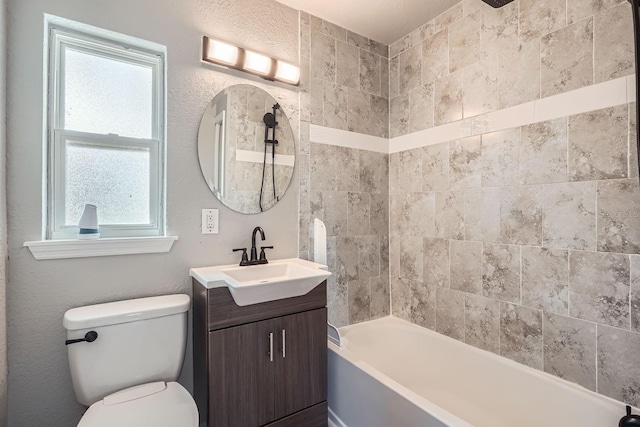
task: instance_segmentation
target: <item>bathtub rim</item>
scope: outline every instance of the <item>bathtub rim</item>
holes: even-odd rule
[[[487,357],[512,369],[535,376],[543,380],[552,382],[561,387],[584,396],[587,400],[604,405],[610,405],[620,408],[621,418],[626,412],[626,404],[613,398],[600,394],[574,382],[569,381],[549,373],[533,368],[486,350],[481,349],[392,315],[383,317],[345,326],[339,328],[343,341],[342,348],[328,341],[327,341],[329,349],[356,367],[361,369],[389,388],[398,393],[411,402],[423,408],[441,422],[458,427],[473,427],[473,425],[437,405],[379,371],[349,350],[349,331],[378,324],[408,329],[464,350],[472,352],[480,356]],[[640,408],[631,406],[634,413],[640,412]]]
[[[343,344],[341,348],[327,340],[329,349],[355,367],[363,371],[386,387],[390,389],[446,425],[454,427],[474,427],[473,425],[437,405],[379,371],[363,360],[355,357],[353,353],[348,350],[348,341],[343,334]],[[347,427],[333,410],[329,407],[329,419],[332,420],[337,427]],[[353,329],[353,327],[367,323],[390,318],[395,319],[392,315],[386,317],[343,327],[338,329],[348,328]]]

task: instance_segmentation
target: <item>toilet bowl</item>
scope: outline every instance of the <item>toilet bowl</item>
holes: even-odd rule
[[[196,404],[189,392],[176,381],[182,368],[186,344],[187,328],[187,314],[191,299],[186,295],[170,295],[115,302],[71,309],[65,313],[63,323],[67,331],[67,346],[73,387],[79,402],[89,407],[77,427],[198,427],[198,413]]]

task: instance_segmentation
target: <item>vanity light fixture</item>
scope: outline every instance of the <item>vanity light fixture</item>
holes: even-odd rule
[[[203,59],[223,65],[235,67],[238,62],[239,56],[239,49],[232,45],[205,37],[203,43]]]
[[[266,56],[249,50],[244,50],[244,63],[242,68],[246,71],[262,76],[268,76],[270,73],[272,68],[272,59]]]
[[[299,67],[289,63],[281,61],[253,51],[234,46],[228,43],[203,36],[202,59],[203,61],[247,72],[261,77],[268,80],[273,80],[296,86],[299,84],[300,76],[300,71]]]
[[[300,68],[294,65],[279,60],[277,61],[275,79],[289,84],[298,85],[300,78]]]

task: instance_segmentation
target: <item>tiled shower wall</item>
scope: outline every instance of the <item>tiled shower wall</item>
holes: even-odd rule
[[[301,62],[302,66],[301,101],[300,212],[300,257],[313,259],[312,228],[314,218],[320,218],[327,226],[328,254],[327,262],[333,274],[328,280],[328,313],[330,322],[341,326],[390,314],[388,245],[389,223],[388,215],[389,195],[388,155],[369,151],[316,143],[309,140],[309,124],[366,134],[388,139],[388,46],[358,35],[336,25],[307,14],[301,13]],[[337,146],[344,141],[336,141]]]
[[[468,343],[564,378],[630,404],[640,405],[640,261],[640,196],[635,161],[635,103],[623,105],[392,154],[390,158],[390,261],[392,314]],[[501,9],[493,9],[475,0],[464,1],[390,47],[391,137],[405,134],[632,74],[631,8],[625,1],[550,0],[517,0]]]

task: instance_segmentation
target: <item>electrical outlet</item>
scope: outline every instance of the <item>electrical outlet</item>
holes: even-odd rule
[[[219,213],[218,209],[202,209],[202,234],[218,234],[219,230]]]

